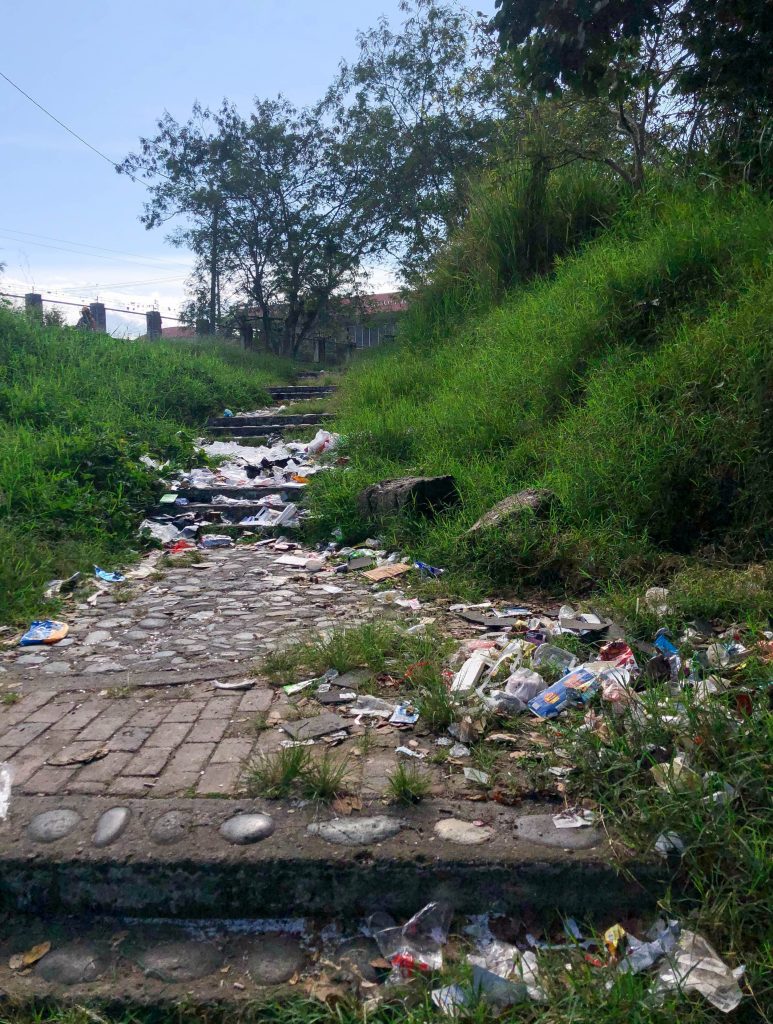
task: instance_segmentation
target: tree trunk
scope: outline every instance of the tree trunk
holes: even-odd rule
[[[217,267],[218,263],[218,228],[219,212],[217,204],[213,209],[212,222],[212,230],[210,260],[210,287],[209,310],[209,329],[211,335],[215,335],[217,329],[219,296],[218,277]]]

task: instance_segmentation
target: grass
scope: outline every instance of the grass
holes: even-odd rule
[[[321,802],[330,802],[346,790],[346,781],[353,770],[348,758],[336,758],[330,751],[326,751],[321,757],[316,759],[312,758],[302,774],[301,789],[303,796],[309,799]]]
[[[393,802],[407,806],[419,803],[429,792],[431,785],[431,781],[427,775],[419,769],[416,765],[400,761],[388,779],[388,794]]]
[[[47,580],[67,577],[77,569],[89,571],[94,563],[111,568],[136,558],[136,528],[145,511],[155,504],[161,492],[156,473],[138,461],[144,454],[181,468],[191,461],[193,440],[208,416],[228,405],[238,409],[266,402],[265,386],[291,378],[291,365],[217,341],[185,342],[126,341],[54,327],[45,328],[0,305],[0,611],[0,622],[21,623],[56,612],[58,605],[41,598]]]
[[[275,683],[285,684],[299,681],[310,676],[319,676],[332,667],[342,674],[355,668],[367,668],[375,674],[388,670],[393,675],[402,675],[415,664],[440,656],[448,647],[448,641],[435,631],[429,630],[419,635],[408,636],[400,626],[390,622],[380,621],[346,629],[336,630],[305,643],[268,653],[255,671]]]
[[[13,706],[21,700],[21,694],[15,691],[7,691],[0,695],[0,704],[7,706]]]
[[[286,798],[298,792],[307,799],[329,803],[346,790],[346,781],[353,768],[347,758],[335,758],[330,751],[325,751],[321,757],[314,757],[309,747],[304,746],[282,747],[275,752],[258,755],[245,765],[243,779],[248,795],[273,799]]]
[[[375,529],[357,517],[356,494],[375,480],[409,474],[454,474],[462,497],[459,506],[429,522],[405,512],[377,525],[387,544],[446,570],[441,587],[468,598],[504,587],[537,586],[571,594],[667,582],[680,574],[688,590],[697,588],[687,577],[708,567],[727,574],[766,563],[773,533],[773,486],[769,400],[773,384],[773,294],[769,256],[773,242],[773,213],[768,199],[743,190],[702,192],[691,184],[660,186],[621,207],[610,226],[552,263],[553,273],[527,280],[525,275],[496,271],[497,287],[481,284],[484,269],[471,258],[472,240],[465,241],[469,268],[449,255],[409,314],[399,342],[356,365],[342,382],[336,427],[345,437],[341,453],[350,457],[345,471],[320,474],[309,487],[316,535],[327,536],[337,526],[352,543]],[[526,511],[493,529],[470,535],[466,530],[494,503],[526,486],[544,486],[556,495],[551,512],[542,518]],[[733,615],[749,610],[746,592],[733,585]],[[754,605],[773,601],[769,573]]]
[[[244,770],[243,779],[248,795],[264,797],[268,799],[279,799],[289,796],[309,765],[310,759],[309,748],[303,746],[281,748],[273,753],[260,754],[247,763]]]

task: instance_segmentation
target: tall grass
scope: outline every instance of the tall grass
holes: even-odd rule
[[[43,612],[42,591],[45,580],[130,556],[138,521],[160,492],[156,474],[138,461],[143,453],[179,464],[191,457],[193,437],[208,416],[227,405],[238,408],[266,402],[265,386],[291,377],[291,366],[270,357],[247,354],[222,342],[131,342],[59,328],[44,328],[9,310],[0,307],[0,621],[18,621]]]
[[[685,556],[708,550],[729,561],[764,558],[773,533],[769,402],[773,380],[770,269],[773,218],[768,200],[746,192],[702,193],[691,186],[657,191],[626,203],[609,228],[571,255],[553,258],[553,272],[520,286],[464,318],[442,315],[438,294],[445,288],[453,307],[461,284],[437,282],[420,300],[399,343],[358,367],[343,384],[338,427],[346,436],[347,471],[315,479],[311,496],[321,532],[340,525],[352,539],[373,527],[358,521],[354,496],[365,483],[405,473],[453,473],[461,489],[461,508],[427,524],[407,515],[382,524],[383,531],[427,560],[456,571],[458,585],[566,582],[570,587],[618,577],[635,578],[654,572],[664,556]],[[473,538],[465,531],[491,504],[524,486],[549,486],[559,498],[546,521],[528,515]],[[478,281],[482,274],[473,266],[468,277]]]

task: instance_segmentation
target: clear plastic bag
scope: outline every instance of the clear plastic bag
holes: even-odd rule
[[[373,936],[382,954],[392,965],[391,983],[401,983],[420,973],[441,970],[443,963],[442,947],[446,944],[452,916],[451,908],[439,902],[433,902],[428,904],[401,927],[397,926],[377,927],[382,922],[377,919],[370,919]]]
[[[696,933],[683,930],[673,950],[665,956],[658,971],[656,990],[663,992],[679,989],[685,992],[698,992],[723,1013],[728,1013],[735,1009],[741,1001],[742,995],[738,982],[743,976],[745,968],[741,967],[733,971],[726,965],[706,939]]]

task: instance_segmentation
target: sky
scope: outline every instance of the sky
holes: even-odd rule
[[[167,109],[177,120],[187,119],[194,101],[216,106],[226,96],[245,111],[255,96],[271,97],[281,92],[299,106],[317,100],[334,77],[339,60],[356,55],[356,32],[375,23],[381,14],[399,23],[399,0],[236,0],[176,0],[39,0],[5,5],[0,43],[0,72],[106,156],[118,163],[137,146],[139,137],[153,134],[155,120]],[[0,264],[0,292],[31,292],[79,303],[99,300],[120,309],[159,309],[163,316],[175,317],[184,298],[184,282],[192,264],[189,254],[166,243],[164,230],[147,231],[138,221],[146,192],[59,126],[0,77]],[[144,333],[144,317],[108,313],[108,330],[118,335]],[[493,14],[494,0],[478,0],[473,9]],[[387,273],[374,274],[375,289],[389,285]],[[77,307],[58,306],[71,320],[78,317]]]

